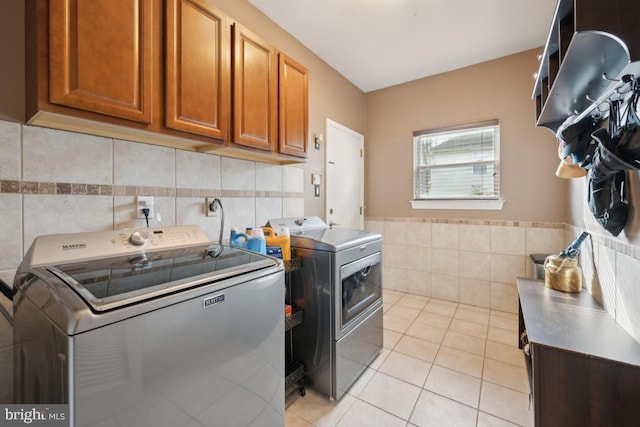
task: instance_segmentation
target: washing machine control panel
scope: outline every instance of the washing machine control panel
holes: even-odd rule
[[[129,240],[131,244],[138,246],[142,246],[148,242],[149,236],[145,231],[135,231],[130,235]]]
[[[47,235],[37,237],[32,247],[31,260],[31,266],[47,265],[139,253],[144,251],[168,249],[189,246],[201,245],[205,246],[211,244],[211,240],[199,226],[176,226],[174,227],[161,227],[134,229]]]

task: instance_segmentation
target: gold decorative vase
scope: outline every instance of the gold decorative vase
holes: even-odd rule
[[[576,258],[562,258],[555,255],[551,255],[546,258],[544,266],[545,274],[545,286],[552,289],[565,292],[580,292],[582,288],[582,272],[580,267],[578,266]]]

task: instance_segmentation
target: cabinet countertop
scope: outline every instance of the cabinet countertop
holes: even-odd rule
[[[640,344],[631,337],[593,298],[586,290],[575,293],[567,293],[544,287],[544,282],[518,278],[517,283],[521,309],[530,344],[557,348],[594,357],[611,360],[630,365],[640,366]]]

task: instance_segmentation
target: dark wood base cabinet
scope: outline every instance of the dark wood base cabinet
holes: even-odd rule
[[[544,282],[518,278],[520,338],[519,346],[523,351],[530,370],[530,376],[535,425],[547,427],[562,426],[640,426],[640,345],[600,306],[596,303],[588,292],[566,293],[545,288]]]

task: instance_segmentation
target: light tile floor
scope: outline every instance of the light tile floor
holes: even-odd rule
[[[517,315],[385,289],[383,297],[384,305],[384,348],[378,357],[342,399],[333,402],[308,387],[305,396],[291,396],[287,402],[286,427],[360,427],[422,427],[471,426],[492,427],[533,425],[532,411],[529,407],[529,385],[523,356],[517,345],[518,324]]]

